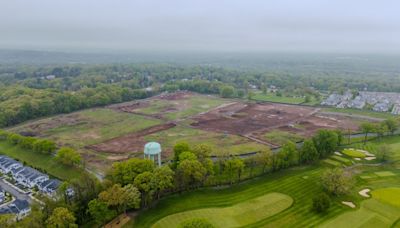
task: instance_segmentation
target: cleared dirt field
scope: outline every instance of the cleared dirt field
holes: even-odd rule
[[[191,125],[193,126],[205,130],[221,132],[227,132],[233,134],[243,135],[267,128],[276,128],[280,126],[284,126],[301,119],[305,118],[313,113],[315,109],[306,107],[289,105],[275,104],[259,104],[238,102],[200,115],[193,118],[196,122]]]
[[[359,121],[343,115],[333,115],[329,113],[321,113],[319,109],[305,106],[270,103],[257,103],[240,100],[224,99],[214,96],[184,92],[166,93],[146,99],[112,105],[102,108],[91,109],[69,114],[52,117],[30,122],[10,129],[16,132],[55,140],[59,146],[67,146],[75,148],[81,153],[88,165],[100,169],[106,169],[112,162],[126,159],[130,157],[141,157],[144,144],[150,141],[160,142],[163,148],[163,158],[169,158],[175,143],[183,140],[193,144],[206,143],[214,147],[214,155],[230,153],[231,154],[240,154],[258,151],[270,147],[278,147],[289,140],[296,141],[312,135],[319,129],[323,128],[348,130],[353,131],[357,130]]]
[[[129,152],[137,152],[142,151],[144,146],[146,142],[143,137],[145,136],[172,128],[177,125],[173,123],[165,123],[167,124],[162,124],[150,127],[140,131],[132,133],[119,137],[110,140],[94,145],[88,146],[87,148],[102,152],[113,153],[119,154]]]
[[[268,103],[256,104],[250,103],[237,102],[220,108],[215,109],[192,118],[195,122],[191,124],[193,127],[209,131],[222,132],[239,135],[263,142],[268,143],[273,147],[281,144],[278,142],[270,140],[264,136],[271,132],[277,131],[293,133],[301,137],[310,137],[320,129],[339,129],[352,132],[357,131],[360,122],[348,117],[337,115],[320,114],[318,109],[310,107],[291,105]]]

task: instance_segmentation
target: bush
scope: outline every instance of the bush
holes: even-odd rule
[[[319,213],[326,211],[330,206],[330,200],[329,196],[325,193],[321,193],[313,198],[313,210],[314,210]]]
[[[194,218],[194,219],[187,220],[181,223],[179,227],[182,228],[213,228],[216,226],[214,226],[210,223],[207,220],[198,218]]]

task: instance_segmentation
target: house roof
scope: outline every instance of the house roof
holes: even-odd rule
[[[41,188],[44,188],[52,182],[52,179],[49,179],[39,184],[40,189]]]
[[[48,189],[53,191],[57,189],[61,184],[61,183],[60,181],[56,179],[52,179],[52,182],[47,186],[45,187]]]
[[[10,206],[14,206],[15,207],[20,211],[25,210],[23,209],[28,209],[29,207],[29,202],[25,200],[20,200],[19,199],[15,200],[12,204],[11,202]]]

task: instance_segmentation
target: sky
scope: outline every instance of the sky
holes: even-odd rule
[[[0,0],[0,49],[32,49],[36,50],[93,51],[99,50],[120,51],[212,51],[253,52],[276,51],[339,52],[400,53],[400,1],[395,0],[226,0],[46,0]]]

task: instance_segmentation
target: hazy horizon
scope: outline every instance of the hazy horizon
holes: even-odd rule
[[[200,52],[339,52],[362,53],[400,53],[400,16],[397,11],[400,7],[400,2],[392,1],[343,1],[312,0],[298,1],[293,0],[273,1],[169,1],[153,0],[149,1],[105,0],[62,0],[58,1],[44,0],[32,1],[22,0],[3,1],[0,6],[0,27],[2,34],[0,41],[0,49],[19,49],[80,52],[84,51],[125,52],[137,51],[150,52],[189,52],[193,51]]]

